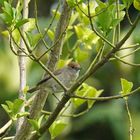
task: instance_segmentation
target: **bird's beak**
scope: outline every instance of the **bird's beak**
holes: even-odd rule
[[[76,70],[81,70],[81,67],[77,67]]]

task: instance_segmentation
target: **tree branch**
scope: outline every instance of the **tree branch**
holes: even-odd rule
[[[10,120],[1,128],[0,129],[0,136],[4,134],[5,134],[5,133],[12,124],[12,120]]]
[[[110,100],[123,98],[126,97],[133,95],[133,94],[138,92],[139,90],[140,92],[140,87],[138,87],[138,88],[134,90],[127,94],[123,95],[118,95],[106,97],[84,97],[76,95],[71,95],[72,98],[77,98],[85,100],[89,100],[102,101]]]
[[[40,89],[36,96],[30,109],[30,114],[29,118],[33,119],[38,117],[45,103],[46,99],[48,95],[45,90],[45,88],[43,84],[41,87],[40,85]],[[62,10],[63,9],[61,14],[60,19],[57,25],[54,42],[56,42],[61,34],[64,32],[69,23],[69,21],[71,14],[71,10],[69,6],[67,4],[65,0],[63,6]],[[59,40],[57,44],[53,48],[50,54],[49,62],[47,64],[50,71],[54,71],[55,67],[56,64],[59,59],[59,56],[61,52],[62,43],[64,36],[64,34]],[[31,125],[29,124],[27,119],[26,119],[23,124],[18,134],[15,136],[14,140],[24,140],[29,138],[31,130]],[[66,97],[65,101],[67,99]],[[45,76],[47,75],[46,73]]]
[[[47,122],[44,123],[39,130],[40,136],[39,136],[37,132],[33,134],[33,136],[29,139],[32,140],[37,139],[43,134],[44,134],[51,125],[55,120],[67,102],[69,101],[70,97],[74,92],[87,78],[93,74],[107,62],[108,62],[108,61],[112,56],[112,55],[118,51],[129,37],[135,28],[137,24],[140,19],[140,14],[139,14],[136,19],[133,25],[128,32],[121,41],[117,44],[113,48],[110,52],[97,63],[92,65],[91,63],[91,65],[85,74],[80,78],[73,85],[65,94],[55,109],[49,117],[47,121]]]
[[[18,52],[19,58],[19,65],[20,81],[19,94],[19,98],[24,100],[25,102],[26,100],[26,96],[23,92],[24,89],[26,85],[26,64],[24,54],[21,50],[22,48],[24,50],[25,49],[25,45],[23,39],[21,39],[20,42],[20,47],[21,49],[20,48]],[[23,3],[23,19],[28,18],[28,8],[29,0],[24,0]],[[17,134],[24,120],[23,116],[21,119],[20,117],[17,121],[16,132]],[[20,110],[20,112],[24,112],[25,110],[24,105]],[[26,28],[26,25],[23,25],[22,32],[24,32]]]

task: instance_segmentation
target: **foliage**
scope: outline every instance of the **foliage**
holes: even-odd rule
[[[24,101],[20,99],[17,99],[12,102],[10,101],[6,101],[6,105],[4,104],[2,104],[2,106],[4,109],[8,114],[11,119],[15,121],[16,120],[20,117],[26,116],[30,114],[27,112],[19,112],[20,108],[24,105],[23,104]]]
[[[121,67],[120,63],[116,62],[116,60],[134,67],[140,65],[124,60],[129,56],[133,56],[139,49],[139,45],[132,44],[133,48],[130,44],[123,46],[137,25],[139,18],[139,14],[134,22],[132,21],[128,11],[132,3],[137,10],[140,10],[138,0],[122,0],[122,3],[117,0],[110,0],[103,2],[100,0],[91,1],[79,0],[67,0],[68,11],[72,11],[71,16],[67,21],[63,17],[62,10],[59,10],[62,4],[58,1],[58,7],[54,10],[52,10],[52,18],[48,26],[42,29],[40,27],[40,20],[37,16],[37,4],[35,4],[35,18],[29,18],[25,19],[22,14],[24,5],[21,0],[14,6],[13,2],[3,0],[0,1],[1,9],[0,18],[6,26],[4,30],[0,32],[9,39],[9,46],[12,52],[19,58],[22,56],[30,59],[29,66],[31,73],[35,70],[37,71],[33,77],[39,74],[37,67],[41,67],[46,72],[57,81],[53,75],[52,71],[49,70],[45,62],[51,61],[51,55],[55,52],[54,58],[58,58],[57,68],[61,68],[72,60],[80,63],[83,69],[79,78],[69,89],[65,89],[65,93],[62,93],[62,97],[58,97],[58,105],[50,105],[55,107],[55,109],[50,108],[49,116],[44,120],[44,114],[39,116],[32,116],[32,112],[31,110],[35,104],[36,108],[40,108],[40,112],[37,112],[39,110],[33,110],[39,114],[43,108],[42,101],[39,101],[41,105],[37,106],[38,102],[34,103],[35,100],[38,95],[32,99],[33,95],[29,95],[30,86],[28,85],[24,88],[23,93],[27,98],[25,101],[21,99],[16,99],[13,101],[6,101],[6,104],[2,104],[2,106],[12,120],[17,122],[22,116],[27,119],[34,131],[33,136],[40,138],[48,129],[51,136],[51,140],[62,134],[65,129],[70,125],[70,121],[65,121],[64,117],[71,117],[80,116],[86,113],[87,116],[89,110],[92,110],[97,100],[102,101],[121,98],[126,99],[138,91],[139,91],[139,86],[137,89],[133,82],[129,82],[130,78],[119,78],[123,76],[118,76],[120,69],[117,69],[117,74],[113,71],[113,64],[116,63],[117,67]],[[120,23],[125,20],[125,16],[128,20],[128,22],[131,26],[128,32],[127,31],[125,36],[120,39],[122,29]],[[95,72],[101,70],[103,65],[109,66],[107,70],[99,73],[100,81],[96,77]],[[126,108],[130,126],[132,125],[131,114],[129,110],[127,99],[126,101]],[[114,95],[114,92],[118,91],[118,80],[121,79],[121,89],[120,94]],[[131,48],[135,49],[127,54],[126,52],[121,56],[119,53],[123,50],[128,50]],[[72,114],[84,106],[85,111],[81,111],[78,115]],[[39,86],[34,84],[33,88],[40,89],[44,89],[43,85]],[[113,94],[109,93],[110,97],[103,96],[109,90],[113,91]],[[108,115],[113,116],[116,113],[111,110]],[[21,46],[21,42],[23,41],[26,48],[24,50]],[[109,89],[105,90],[103,82],[108,85]],[[63,32],[60,31],[59,26],[63,27]],[[27,111],[20,112],[22,107]],[[115,78],[116,85],[113,83],[114,76],[117,80]],[[38,66],[33,67],[35,61]],[[63,51],[59,54],[58,48]],[[133,134],[129,133],[129,137],[131,138]],[[30,73],[28,77],[32,80]],[[102,77],[107,74],[107,78]],[[67,102],[71,104],[67,107]],[[114,72],[111,76],[111,70]],[[64,25],[66,21],[68,25]],[[18,53],[22,51],[22,55]],[[124,72],[123,67],[121,72]],[[102,116],[99,117],[102,121]],[[136,88],[133,91],[132,88]],[[72,102],[69,102],[70,98]],[[114,113],[113,115],[110,112]]]

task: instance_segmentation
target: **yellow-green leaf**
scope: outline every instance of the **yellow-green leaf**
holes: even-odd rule
[[[49,131],[51,135],[51,139],[53,139],[57,136],[62,133],[62,132],[66,126],[67,125],[64,121],[60,120],[56,121],[55,121],[49,129]]]
[[[121,83],[122,91],[120,93],[123,95],[130,93],[133,87],[133,83],[128,81],[125,79],[121,78]]]

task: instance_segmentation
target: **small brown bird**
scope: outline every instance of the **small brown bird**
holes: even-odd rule
[[[68,88],[70,88],[70,87],[72,84],[77,78],[79,76],[80,66],[78,63],[74,62],[70,62],[68,65],[61,69],[55,71],[54,74],[61,82],[63,84]],[[63,90],[63,88],[54,80],[56,79],[54,79],[50,76],[48,76],[42,80],[39,82],[38,82],[36,87],[38,87],[43,84],[45,84],[46,87],[49,92],[54,93],[62,92]],[[35,91],[33,87],[32,89],[30,89],[27,91],[31,93]],[[38,89],[40,88],[35,88]]]

